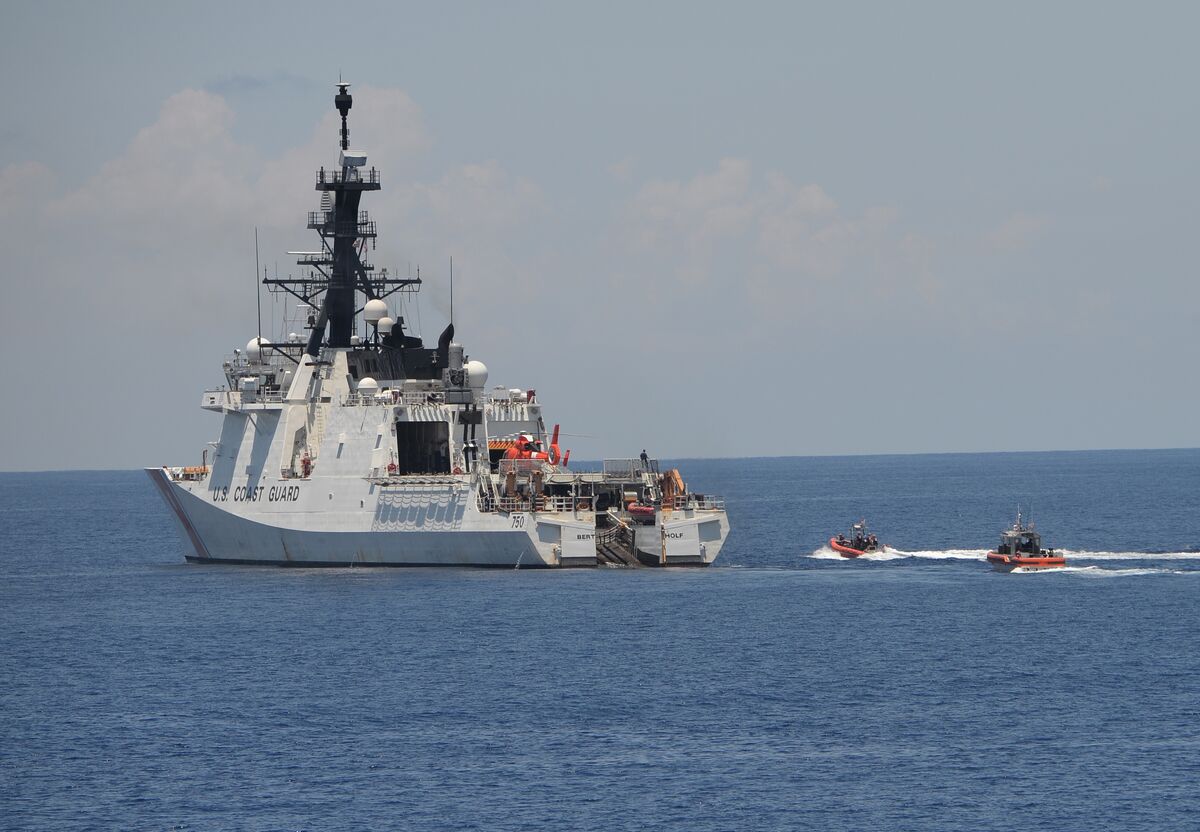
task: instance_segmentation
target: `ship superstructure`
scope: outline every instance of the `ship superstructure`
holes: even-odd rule
[[[204,392],[201,407],[222,415],[221,434],[199,466],[146,469],[179,524],[189,561],[315,565],[464,565],[483,566],[710,565],[728,536],[727,516],[721,498],[689,492],[678,470],[663,470],[648,456],[605,461],[598,472],[569,469],[569,452],[560,451],[558,427],[549,433],[534,389],[489,387],[484,363],[467,359],[449,324],[433,347],[428,347],[387,304],[398,293],[420,291],[420,278],[395,278],[364,259],[376,238],[376,224],[359,206],[364,193],[381,189],[379,174],[349,142],[348,114],[353,103],[348,84],[339,83],[334,103],[341,115],[338,165],[315,175],[321,209],[308,214],[308,225],[321,239],[319,250],[297,253],[302,277],[263,279],[272,291],[293,295],[303,311],[307,335],[292,333],[274,342],[258,336],[224,362],[225,385]]]

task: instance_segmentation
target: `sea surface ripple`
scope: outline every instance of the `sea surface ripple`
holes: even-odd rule
[[[140,471],[0,475],[0,829],[474,829],[1155,830],[1196,828],[1200,774],[1200,450],[886,457],[698,460],[681,465],[693,489],[725,494],[734,531],[716,567],[705,570],[324,570],[186,565],[166,511]],[[1055,574],[997,575],[981,559],[1019,503],[1073,566]],[[833,556],[824,542],[862,516],[893,551],[854,562]]]

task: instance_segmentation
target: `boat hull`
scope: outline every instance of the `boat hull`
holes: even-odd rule
[[[1024,571],[1034,571],[1061,568],[1067,565],[1064,557],[1051,555],[1039,556],[1027,556],[1002,554],[997,552],[988,552],[987,559],[995,571],[1003,572]]]
[[[877,551],[873,549],[861,550],[852,548],[843,544],[839,544],[835,538],[829,539],[829,546],[835,551],[845,558],[856,558],[861,556],[870,551]]]
[[[311,567],[382,566],[554,567],[596,565],[594,517],[541,512],[481,513],[475,505],[473,487],[465,480],[460,488],[439,485],[440,495],[430,490],[408,495],[383,492],[342,495],[338,493],[303,495],[296,510],[276,510],[240,503],[231,510],[211,498],[203,486],[175,482],[162,469],[145,469],[170,510],[185,544],[185,559],[198,563],[281,565]],[[666,534],[648,526],[674,547],[645,545],[647,565],[709,565],[717,556],[729,529],[724,512],[695,512],[662,525]],[[324,483],[319,489],[337,488],[336,484]],[[315,524],[337,525],[341,528],[321,528]]]

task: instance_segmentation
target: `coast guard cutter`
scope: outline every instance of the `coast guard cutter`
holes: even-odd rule
[[[532,389],[487,388],[488,370],[480,360],[466,360],[451,323],[432,348],[405,330],[403,317],[390,315],[387,298],[419,290],[420,279],[391,277],[364,260],[376,236],[376,223],[359,207],[363,194],[381,189],[379,172],[366,166],[366,155],[350,149],[347,117],[353,103],[348,84],[339,84],[334,103],[341,115],[339,165],[316,172],[315,187],[321,195],[320,210],[309,213],[307,226],[320,236],[320,250],[300,254],[301,278],[263,279],[272,290],[298,298],[309,331],[271,342],[259,336],[224,362],[225,386],[203,392],[202,407],[222,416],[221,432],[200,465],[146,469],[178,524],[190,562],[314,565],[447,565],[552,567],[614,565],[709,565],[718,555],[729,529],[722,499],[690,492],[677,470],[663,470],[647,456],[604,461],[601,471],[583,472],[568,469],[569,453],[560,451],[558,427],[548,436],[541,403]]]

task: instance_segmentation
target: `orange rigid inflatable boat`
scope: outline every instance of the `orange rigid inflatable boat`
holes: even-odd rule
[[[1053,549],[1047,550],[1042,548],[1040,535],[1034,530],[1034,524],[1022,525],[1019,509],[1016,521],[1012,527],[1002,533],[1001,541],[996,550],[988,553],[986,558],[996,571],[1005,572],[1042,570],[1066,567],[1066,561],[1064,557],[1055,553]]]
[[[859,550],[843,544],[839,543],[837,537],[829,539],[829,546],[844,557],[849,558],[855,558],[865,554],[866,550]]]
[[[852,526],[849,536],[840,534],[829,539],[829,546],[843,557],[848,558],[856,558],[869,552],[875,552],[885,548],[876,538],[875,535],[868,533],[865,518]]]
[[[1064,567],[1066,562],[1064,557],[1055,555],[1038,556],[1018,555],[1010,555],[993,552],[987,555],[987,560],[999,571],[1012,571],[1018,568],[1034,570]]]

